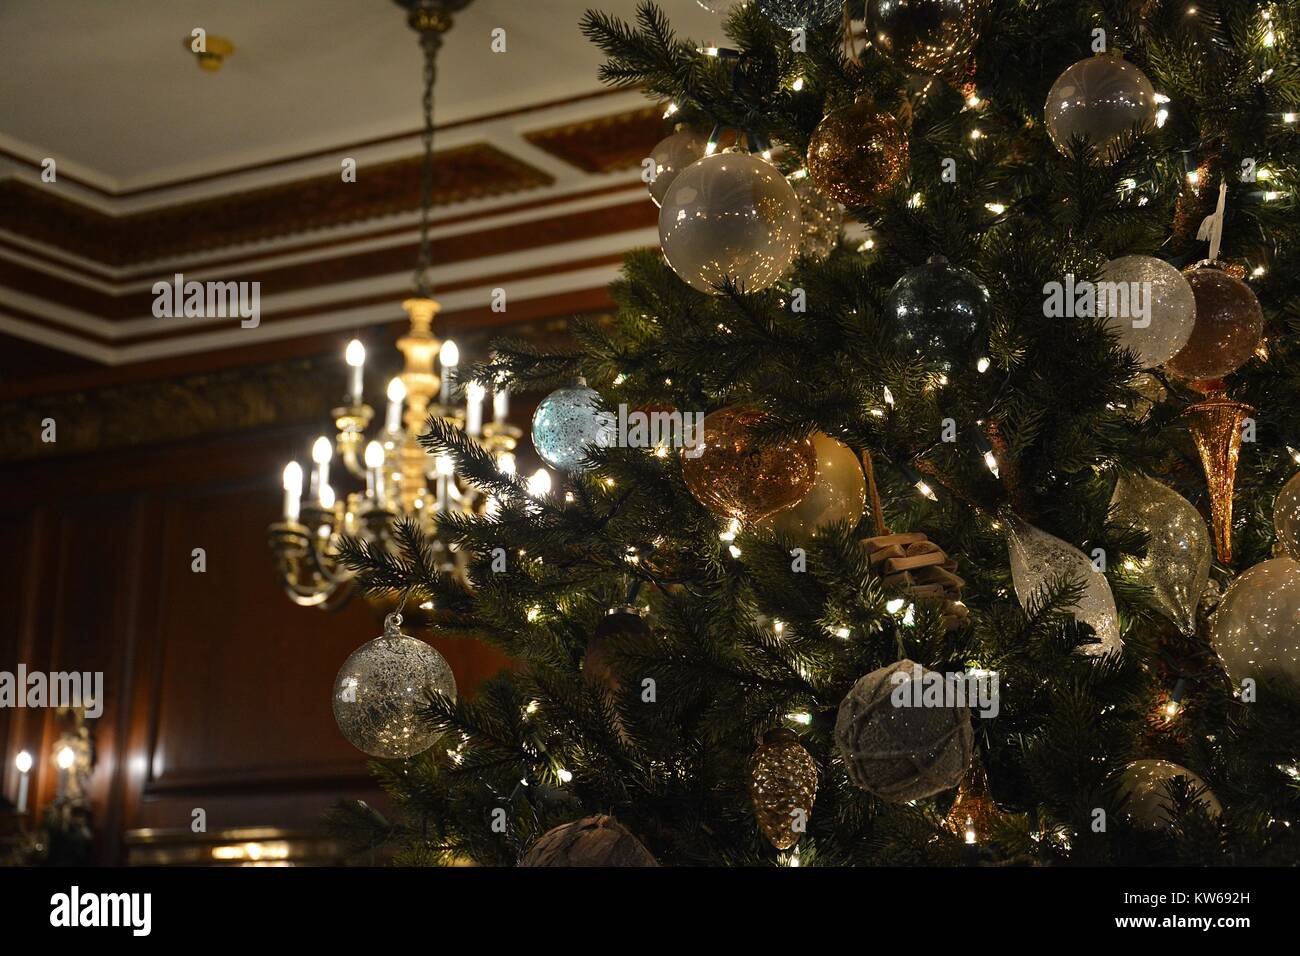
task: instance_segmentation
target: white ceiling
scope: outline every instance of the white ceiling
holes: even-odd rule
[[[420,54],[400,8],[388,0],[5,0],[0,3],[0,145],[30,160],[53,156],[63,168],[114,192],[409,131],[420,122]],[[439,58],[438,123],[452,122],[597,91],[600,54],[578,31],[581,14],[590,5],[631,20],[638,0],[476,0],[457,19]],[[721,40],[720,20],[690,0],[659,0],[680,35],[698,40]],[[202,72],[182,42],[195,26],[231,40],[237,50],[218,73]],[[507,31],[507,53],[490,52],[491,31],[499,26]]]

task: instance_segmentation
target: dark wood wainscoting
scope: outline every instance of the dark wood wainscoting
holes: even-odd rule
[[[258,827],[310,830],[330,803],[345,795],[383,804],[360,755],[341,738],[333,722],[328,695],[338,666],[355,647],[380,633],[379,622],[360,598],[336,614],[297,608],[278,589],[265,535],[280,507],[279,471],[292,452],[302,455],[314,433],[301,428],[272,428],[157,447],[0,466],[0,670],[14,671],[18,662],[43,671],[103,671],[105,708],[93,727],[97,752],[91,787],[99,861],[118,864],[126,859],[125,834],[138,830],[189,830],[194,809],[204,809],[209,832]],[[3,793],[12,799],[17,788],[13,757],[24,748],[35,756],[32,793],[38,812],[54,797],[57,773],[51,753],[58,730],[50,711],[0,708]],[[465,690],[502,666],[505,658],[478,644],[439,641]],[[206,573],[190,570],[195,547],[206,550]]]

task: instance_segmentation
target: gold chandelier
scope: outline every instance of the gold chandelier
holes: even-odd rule
[[[466,405],[453,408],[450,385],[460,358],[455,342],[438,340],[432,329],[440,307],[432,297],[429,222],[433,195],[433,99],[436,54],[455,14],[472,0],[395,0],[408,11],[408,23],[418,34],[424,58],[424,114],[419,255],[414,278],[415,295],[401,303],[411,325],[397,345],[404,358],[404,370],[387,385],[388,405],[380,431],[366,441],[376,411],[362,401],[366,355],[361,341],[353,339],[344,353],[352,374],[344,403],[332,410],[334,437],[320,436],[313,445],[311,474],[304,489],[304,469],[294,460],[283,469],[284,518],[270,527],[269,538],[285,593],[298,605],[333,610],[345,605],[354,592],[352,573],[337,560],[341,537],[356,537],[373,546],[389,546],[397,519],[413,519],[431,540],[440,569],[464,577],[456,551],[437,534],[441,518],[449,513],[476,514],[491,507],[486,496],[462,488],[450,457],[429,457],[416,439],[430,414],[447,419],[476,439],[496,457],[502,470],[511,472],[520,431],[505,421],[509,400],[504,388],[494,392],[492,421],[483,424],[484,385],[471,381],[465,386]],[[340,494],[331,482],[332,466],[337,459],[359,490]]]

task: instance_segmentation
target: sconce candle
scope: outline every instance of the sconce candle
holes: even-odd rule
[[[482,403],[486,394],[486,388],[477,381],[468,383],[467,390],[466,429],[467,433],[473,436],[477,436],[481,433],[482,425]]]
[[[18,753],[15,760],[15,765],[19,774],[19,778],[16,811],[20,815],[27,812],[30,773],[33,763],[30,753],[24,750]]]

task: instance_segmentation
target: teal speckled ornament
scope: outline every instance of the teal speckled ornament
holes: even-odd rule
[[[551,393],[539,405],[532,419],[532,441],[537,452],[548,465],[563,471],[581,470],[588,447],[606,447],[614,443],[614,427],[612,415],[600,409],[600,395],[580,379],[577,384],[560,388]]]

